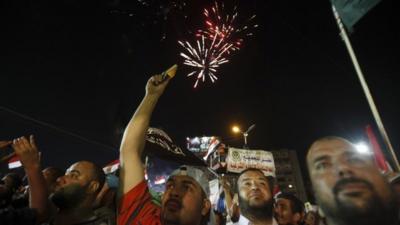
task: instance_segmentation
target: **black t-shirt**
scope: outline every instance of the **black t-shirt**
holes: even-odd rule
[[[101,208],[94,211],[94,213],[95,215],[92,217],[80,222],[71,224],[69,225],[115,225],[116,223],[115,213],[111,213],[113,212],[104,208]],[[54,223],[54,218],[49,221],[49,222],[41,224],[42,225],[53,225]]]
[[[37,211],[34,209],[28,208],[24,208],[16,209],[9,207],[10,208],[6,208],[0,209],[0,224],[3,225],[34,225],[36,224],[37,216]]]

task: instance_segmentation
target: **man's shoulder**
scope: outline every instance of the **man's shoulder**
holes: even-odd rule
[[[138,224],[139,221],[142,224],[160,224],[160,207],[151,200],[153,199],[149,191],[146,180],[145,180],[140,183],[134,187],[128,192],[122,196],[119,203],[118,212],[117,216],[118,224]]]
[[[115,217],[106,216],[102,215],[95,215],[90,218],[84,220],[84,221],[77,223],[71,224],[74,225],[114,225],[116,224]]]
[[[240,214],[239,221],[235,223],[232,224],[235,225],[249,225],[250,223],[249,218],[248,220],[245,216],[241,215]],[[272,225],[278,225],[277,220],[276,222],[275,218],[272,218]]]
[[[116,215],[115,210],[113,210],[107,207],[103,207],[96,209],[94,212],[97,218],[96,225],[98,224],[111,225],[115,225],[116,223]]]
[[[249,224],[249,220],[245,217],[246,216],[240,215],[239,220],[235,223],[232,224],[235,225],[247,225]]]

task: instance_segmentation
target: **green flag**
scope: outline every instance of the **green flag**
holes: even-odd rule
[[[330,0],[331,2],[335,7],[342,21],[347,28],[348,30],[352,30],[353,26],[371,9],[378,4],[381,0]]]

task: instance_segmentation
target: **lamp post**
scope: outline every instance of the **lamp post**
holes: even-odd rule
[[[247,139],[249,132],[255,128],[255,124],[254,124],[249,127],[248,128],[245,132],[241,131],[241,130],[238,126],[234,126],[232,127],[232,131],[235,133],[241,133],[243,136],[244,140],[244,144],[243,148],[248,149],[247,140]]]

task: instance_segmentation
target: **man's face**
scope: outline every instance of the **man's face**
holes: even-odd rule
[[[92,172],[93,168],[91,164],[87,162],[78,162],[69,167],[66,172],[64,176],[58,178],[54,189],[54,193],[50,197],[54,204],[60,208],[69,208],[74,206],[78,204],[83,201],[88,193],[88,188],[92,180]]]
[[[270,188],[267,179],[262,172],[258,171],[247,171],[240,176],[238,180],[239,204],[241,211],[245,214],[247,212],[251,214],[257,214],[258,211],[263,211],[262,213],[268,216],[272,215],[272,211],[273,201]]]
[[[301,217],[300,213],[294,213],[292,210],[291,201],[287,199],[283,198],[278,198],[276,201],[274,208],[274,214],[277,221],[279,225],[294,225],[298,224],[301,219]]]
[[[308,212],[305,216],[304,220],[304,224],[307,225],[316,225],[317,223],[316,224],[317,220],[316,222],[317,218],[317,214],[314,212]]]
[[[165,192],[162,199],[161,219],[165,225],[166,223],[175,224],[182,224],[180,225],[190,224],[194,225],[200,223],[202,216],[204,216],[209,212],[210,206],[209,201],[203,193],[201,188],[199,184],[192,178],[188,176],[173,176],[167,181],[166,186]]]
[[[388,206],[391,201],[391,191],[388,184],[373,163],[370,157],[357,152],[353,145],[344,139],[330,139],[316,142],[311,147],[307,156],[307,163],[316,198],[319,205],[328,218],[341,218],[344,222],[356,218],[362,218],[366,220]]]

